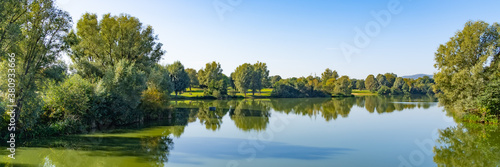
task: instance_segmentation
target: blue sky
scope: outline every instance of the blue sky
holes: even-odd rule
[[[240,0],[173,0],[157,1],[109,0],[105,1],[95,0],[78,1],[74,0],[58,0],[57,3],[60,8],[69,12],[75,25],[84,12],[95,13],[101,16],[106,13],[114,15],[125,13],[138,18],[145,25],[152,25],[167,53],[160,63],[165,64],[179,60],[188,68],[200,69],[208,62],[214,61],[221,62],[224,74],[229,74],[240,64],[260,61],[267,63],[271,75],[280,75],[284,77],[319,75],[327,68],[337,70],[340,75],[347,75],[354,78],[363,79],[370,74],[393,72],[400,76],[420,73],[431,74],[435,72],[434,63],[434,53],[439,45],[445,42],[469,20],[481,20],[491,23],[498,22],[500,1],[472,1],[468,0],[444,1],[417,0],[346,1],[334,0],[330,1]],[[390,13],[390,21],[379,22],[371,13]],[[356,45],[355,41],[363,32],[368,38],[369,42],[363,41],[361,45]],[[346,54],[346,46],[352,46],[358,52],[351,54]],[[398,12],[390,12],[394,7]],[[357,27],[362,33],[356,32]],[[386,16],[381,19],[388,20]]]

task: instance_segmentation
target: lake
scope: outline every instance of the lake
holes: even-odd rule
[[[4,148],[0,165],[60,167],[66,166],[193,166],[363,166],[500,166],[500,131],[497,125],[458,123],[452,118],[452,113],[439,106],[436,99],[428,96],[416,97],[399,97],[365,96],[348,98],[257,99],[235,100],[194,100],[172,101],[175,111],[170,120],[150,122],[125,128],[87,134],[33,140],[18,142],[15,160],[9,160]],[[216,107],[213,111],[209,107]]]

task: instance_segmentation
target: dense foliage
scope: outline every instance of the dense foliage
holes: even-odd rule
[[[200,86],[200,87],[204,88],[204,91],[205,95],[210,95],[215,97],[220,98],[226,95],[227,95],[227,89],[229,82],[229,81],[228,77],[223,74],[222,73],[222,69],[220,64],[214,61],[206,64],[205,68],[199,70],[198,73],[198,78]]]
[[[270,87],[269,70],[268,72],[266,63],[258,62],[253,65],[252,65],[248,63],[243,64],[237,67],[235,71],[232,73],[231,78],[234,82],[234,88],[238,90],[246,96],[247,90],[250,89],[252,90],[252,93],[254,96],[256,91],[259,91],[265,87]]]
[[[435,67],[440,71],[435,74],[436,84],[434,88],[438,92],[441,102],[452,105],[461,111],[465,111],[465,114],[470,114],[482,117],[483,120],[489,116],[499,117],[498,83],[498,79],[500,75],[500,65],[499,61],[500,49],[500,26],[497,22],[491,25],[482,21],[470,21],[465,24],[463,30],[459,31],[444,44],[440,45],[435,55],[436,62]]]

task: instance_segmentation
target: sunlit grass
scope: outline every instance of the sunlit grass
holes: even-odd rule
[[[365,90],[353,89],[351,94],[357,96],[366,96],[377,95],[377,93],[370,92],[369,90]]]

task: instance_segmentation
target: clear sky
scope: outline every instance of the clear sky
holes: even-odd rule
[[[267,63],[271,75],[280,75],[285,78],[296,76],[320,75],[327,68],[337,70],[340,75],[347,75],[354,78],[363,79],[370,74],[393,72],[400,76],[420,73],[431,74],[435,72],[434,63],[434,53],[439,45],[445,42],[469,20],[482,20],[490,23],[499,22],[500,10],[500,1],[445,0],[441,1],[427,0],[411,0],[349,1],[333,0],[329,1],[307,0],[300,1],[278,0],[159,0],[152,1],[143,0],[58,0],[57,3],[60,8],[69,12],[76,27],[76,23],[85,12],[94,13],[101,17],[106,13],[114,15],[125,13],[138,18],[143,24],[152,26],[167,52],[160,63],[165,64],[178,60],[189,68],[200,69],[208,62],[215,61],[220,62],[225,74],[229,74],[240,64],[260,61]],[[378,20],[371,12],[389,14],[390,19],[383,14]],[[349,51],[356,51],[349,55]]]

